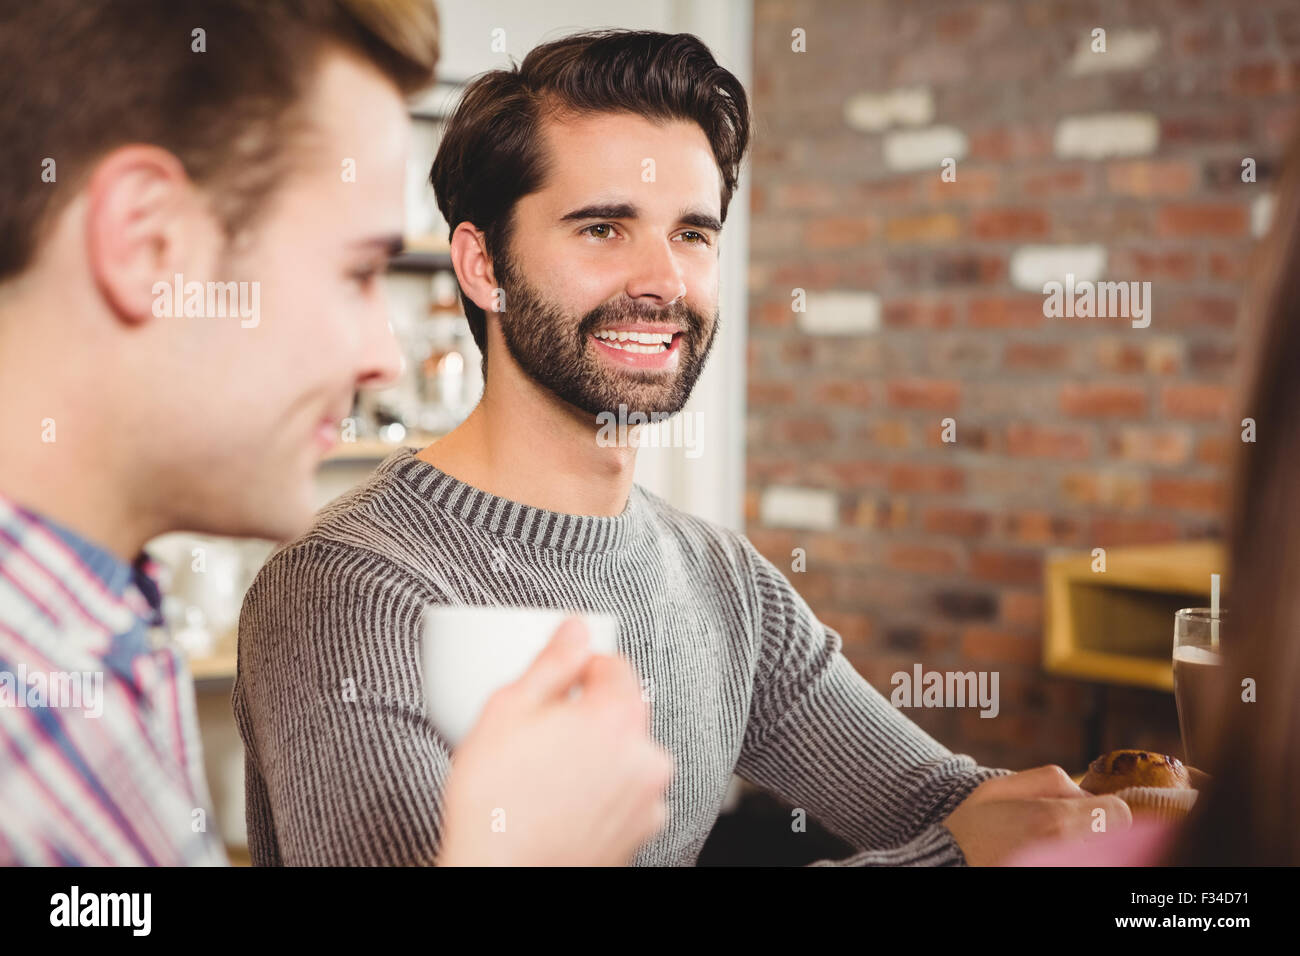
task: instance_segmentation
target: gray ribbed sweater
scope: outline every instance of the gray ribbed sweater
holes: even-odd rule
[[[652,734],[675,758],[666,827],[634,857],[638,865],[692,865],[713,826],[733,772],[799,807],[861,852],[842,863],[869,865],[954,865],[965,861],[943,820],[978,783],[1000,773],[948,752],[887,702],[842,657],[840,636],[820,623],[781,573],[742,536],[681,512],[637,486],[619,517],[561,515],[511,502],[466,485],[400,449],[367,482],[324,508],[308,535],[276,553],[259,573],[242,608],[233,707],[246,750],[247,825],[254,864],[418,864],[433,861],[439,844],[442,789],[450,767],[448,748],[427,718],[422,700],[419,645],[421,611],[430,603],[527,605],[614,613],[618,619],[620,651],[653,689]],[[355,700],[345,700],[344,686],[356,686]]]

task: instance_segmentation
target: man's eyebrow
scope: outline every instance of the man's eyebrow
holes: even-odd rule
[[[352,247],[359,250],[372,250],[381,252],[390,257],[398,255],[404,249],[404,239],[402,235],[396,233],[369,237],[351,243]]]
[[[607,220],[636,220],[640,213],[638,207],[629,203],[598,203],[585,206],[571,211],[560,217],[559,222],[578,221],[594,219]],[[678,223],[721,233],[722,224],[717,217],[709,213],[688,208],[679,213]]]

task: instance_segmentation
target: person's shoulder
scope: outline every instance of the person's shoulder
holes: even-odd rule
[[[311,603],[332,595],[334,599],[363,592],[366,580],[380,584],[398,578],[414,578],[407,561],[411,548],[404,538],[403,524],[389,504],[395,492],[395,479],[391,471],[381,468],[360,484],[329,502],[317,514],[305,534],[277,548],[259,569],[245,598],[245,606],[266,600]]]

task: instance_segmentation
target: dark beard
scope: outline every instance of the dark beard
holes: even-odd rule
[[[683,302],[657,308],[629,301],[595,308],[576,323],[559,307],[546,300],[523,279],[508,260],[497,263],[494,271],[504,293],[505,312],[498,312],[505,344],[513,359],[531,379],[566,402],[596,417],[604,413],[618,414],[619,405],[648,414],[675,414],[684,407],[701,373],[717,333],[719,322],[716,312],[711,323]],[[667,373],[627,368],[616,372],[600,360],[589,343],[591,333],[625,319],[674,322],[681,330],[677,371]]]

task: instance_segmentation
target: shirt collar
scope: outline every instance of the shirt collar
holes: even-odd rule
[[[156,580],[159,567],[143,550],[130,565],[107,550],[60,523],[19,505],[0,493],[0,530],[5,531],[9,546],[21,548],[51,574],[61,580],[69,597],[80,605],[80,620],[84,624],[87,618],[97,621],[110,636],[135,631],[143,638],[148,629],[163,624],[161,590]],[[133,626],[133,619],[142,626]]]

